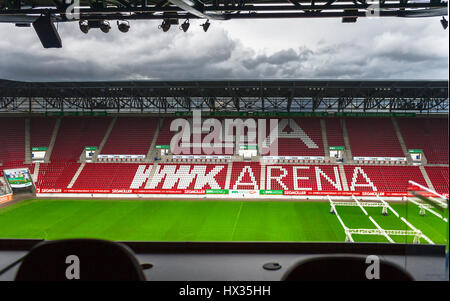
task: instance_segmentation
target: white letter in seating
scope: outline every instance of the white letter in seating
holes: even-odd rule
[[[289,188],[282,182],[282,178],[285,178],[288,173],[286,169],[280,166],[267,166],[267,181],[266,186],[268,190],[272,190],[271,185],[272,180],[274,180],[285,190],[289,190]],[[272,176],[272,169],[274,169],[281,170],[283,173],[281,175],[277,176]]]
[[[317,190],[321,191],[322,189],[321,176],[322,176],[335,188],[339,191],[343,190],[342,189],[342,188],[339,175],[338,167],[333,167],[336,181],[335,182],[329,177],[325,174],[323,170],[316,166],[315,168],[316,174]]]
[[[362,168],[358,166],[359,167],[355,167],[353,174],[352,179],[350,190],[353,191],[355,191],[355,187],[370,187],[374,190],[372,191],[377,191],[377,189],[370,179],[366,174]],[[365,178],[366,182],[367,183],[356,183],[358,176],[358,174],[360,174]]]
[[[312,190],[312,188],[310,187],[299,187],[299,185],[298,181],[301,180],[309,180],[309,177],[302,177],[298,176],[298,170],[301,169],[309,169],[309,166],[294,166],[293,169],[293,174],[294,190]]]

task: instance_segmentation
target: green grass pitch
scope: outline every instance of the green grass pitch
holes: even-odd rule
[[[345,233],[336,216],[329,213],[330,205],[326,202],[249,201],[179,201],[107,200],[52,200],[40,199],[19,202],[0,210],[0,238],[24,238],[47,239],[80,238],[97,238],[122,241],[274,241],[307,242],[319,241],[334,242],[344,242]],[[410,204],[390,204],[394,209],[437,244],[445,244],[447,235],[448,224],[441,219],[427,212],[426,216],[420,216],[418,205]],[[356,228],[376,229],[359,207],[338,207],[338,213],[347,227]],[[366,208],[370,216],[384,229],[407,230],[407,226],[391,213],[387,216],[381,215],[381,208]],[[386,237],[379,235],[353,235],[354,240],[358,242],[387,242]],[[412,243],[413,236],[390,236],[398,243]]]

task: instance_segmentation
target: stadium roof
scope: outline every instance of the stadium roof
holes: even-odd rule
[[[448,113],[448,81],[424,80],[252,80],[177,81],[148,81],[80,82],[25,82],[0,80],[0,111],[29,111],[31,105],[34,111],[75,110],[98,110],[120,112],[172,112],[199,109],[211,111],[222,111],[301,112],[391,112]]]

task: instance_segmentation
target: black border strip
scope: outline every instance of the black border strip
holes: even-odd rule
[[[410,255],[445,256],[445,245],[403,244],[379,243],[356,243],[326,242],[217,242],[152,242],[127,241],[121,242],[131,248],[135,253],[140,254],[150,253],[159,254],[331,254],[366,254],[389,255]],[[27,251],[43,240],[29,239],[0,239],[0,251]]]

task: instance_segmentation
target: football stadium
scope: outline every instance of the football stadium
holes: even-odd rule
[[[152,81],[130,82],[20,82],[1,80],[0,85],[0,193],[0,239],[21,241],[84,238],[134,242],[227,242],[356,243],[383,243],[397,245],[448,245],[448,81],[230,81],[164,82]]]
[[[14,109],[1,117],[2,137],[0,154],[4,205],[12,196],[6,192],[17,189],[32,191],[32,197],[4,207],[0,212],[0,237],[5,238],[52,239],[86,237],[116,240],[171,241],[329,241],[446,243],[447,208],[440,212],[412,196],[410,190],[428,189],[448,198],[448,118],[445,114],[448,104],[445,82],[416,83],[400,82],[294,82],[142,83],[143,87],[133,88],[134,83],[51,83],[38,87],[32,83],[3,82],[3,110]],[[275,120],[278,126],[277,156],[261,154],[265,151],[264,141],[252,144],[244,123],[233,123],[231,142],[217,143],[210,150],[195,146],[192,127],[183,128],[183,145],[177,155],[172,153],[171,144],[177,132],[172,132],[171,123],[178,118],[192,124],[194,109],[202,110],[203,124],[199,137],[202,142],[215,129],[205,126],[205,120],[214,119],[221,125],[227,120],[255,120],[266,124],[265,141],[270,140],[269,120]],[[419,93],[430,94],[428,102],[401,102],[388,94]],[[337,98],[348,93],[377,93],[381,95],[359,100]],[[135,98],[129,94],[148,93],[173,95]],[[214,97],[198,97],[195,90],[202,90],[205,95],[217,93]],[[296,97],[310,90],[311,100]],[[95,97],[105,89],[112,94],[108,97]],[[249,95],[276,95],[262,103],[263,98]],[[408,106],[424,105],[415,114]],[[244,96],[227,97],[224,93]],[[77,96],[90,92],[88,98]],[[289,91],[293,96],[281,96]],[[118,95],[119,103],[112,102]]]

